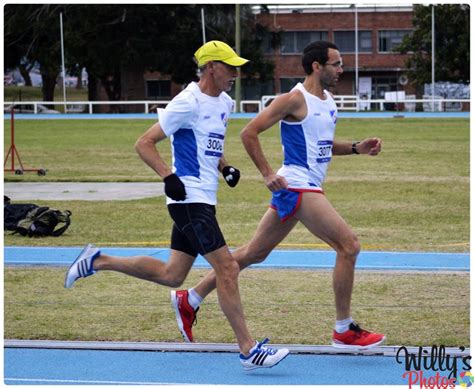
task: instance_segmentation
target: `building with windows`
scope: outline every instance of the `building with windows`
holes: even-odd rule
[[[401,55],[392,51],[402,40],[405,35],[413,33],[412,19],[413,10],[411,5],[390,6],[386,5],[276,5],[254,6],[253,10],[256,22],[266,26],[269,32],[264,41],[264,52],[275,64],[274,79],[262,84],[257,78],[242,78],[242,100],[260,100],[263,95],[273,95],[289,91],[295,83],[304,79],[304,73],[301,63],[301,53],[307,44],[316,40],[328,40],[335,43],[340,49],[344,63],[344,72],[335,93],[339,95],[355,95],[358,87],[360,96],[375,99],[383,98],[386,91],[404,90],[410,94],[415,94],[409,83],[401,86],[400,78],[406,78],[406,55]],[[169,100],[182,90],[182,86],[172,83],[167,76],[154,72],[146,72],[144,76],[145,84],[141,92],[149,100]],[[133,81],[134,89],[139,79]]]
[[[255,87],[245,88],[243,98],[250,99],[263,94],[275,94],[287,92],[298,81],[305,77],[301,64],[301,53],[307,44],[316,40],[328,40],[335,43],[340,49],[344,64],[344,73],[335,92],[340,95],[356,95],[358,85],[359,95],[374,99],[382,98],[387,91],[407,90],[407,92],[414,92],[409,85],[401,85],[399,81],[406,71],[406,56],[392,51],[401,42],[403,37],[413,31],[412,19],[413,13],[412,6],[362,5],[316,5],[312,6],[276,5],[263,8],[254,7],[257,22],[267,27],[270,33],[265,44],[265,52],[275,63],[274,81],[260,86],[259,92]]]

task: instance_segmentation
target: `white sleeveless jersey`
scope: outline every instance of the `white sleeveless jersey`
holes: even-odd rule
[[[325,90],[326,99],[322,100],[306,91],[303,84],[299,83],[292,89],[301,91],[305,99],[307,107],[307,115],[301,122],[291,122],[280,120],[281,139],[284,156],[283,166],[278,170],[277,175],[283,176],[287,180],[289,189],[316,191],[322,191],[322,184],[325,178],[329,162],[331,161],[334,136],[337,117],[337,108],[332,96]]]
[[[224,152],[224,141],[228,119],[233,105],[232,99],[224,92],[217,97],[213,97],[202,93],[197,83],[192,82],[169,103],[165,109],[159,109],[158,113],[160,124],[165,134],[170,137],[172,148],[172,172],[178,176],[185,185],[187,195],[184,201],[177,202],[167,197],[167,204],[176,203],[194,203],[198,202],[213,205],[217,203],[216,195],[219,175],[218,167],[219,161]]]

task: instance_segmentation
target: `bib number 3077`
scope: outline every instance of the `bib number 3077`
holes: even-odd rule
[[[224,147],[224,135],[216,133],[209,133],[206,145],[205,155],[207,156],[220,157],[222,156]]]
[[[316,159],[318,163],[326,163],[330,161],[332,156],[332,153],[333,141],[329,140],[319,140],[317,143],[317,157]]]

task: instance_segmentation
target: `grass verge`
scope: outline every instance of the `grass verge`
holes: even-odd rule
[[[138,341],[181,341],[169,299],[170,289],[112,272],[102,272],[84,280],[79,280],[70,291],[63,288],[64,268],[36,268],[6,267],[5,272],[5,338],[28,339]],[[451,346],[469,345],[469,277],[465,274],[436,274],[435,284],[432,274],[416,273],[385,274],[380,272],[361,272],[357,273],[353,299],[353,315],[365,327],[386,333],[388,345],[423,345],[440,344]],[[253,336],[260,338],[267,336],[275,343],[330,344],[335,312],[331,282],[331,272],[321,271],[273,270],[249,269],[240,275],[240,288],[248,324]],[[233,334],[218,305],[216,294],[212,293],[203,304],[194,331],[197,342],[235,342]],[[183,287],[190,287],[205,274],[206,270],[193,270]]]

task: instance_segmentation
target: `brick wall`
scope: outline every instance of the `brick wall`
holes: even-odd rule
[[[406,55],[387,53],[378,53],[378,30],[395,30],[412,29],[412,12],[405,11],[369,12],[358,10],[358,30],[372,30],[372,53],[358,53],[359,76],[369,76],[382,72],[388,72],[394,74],[400,74],[394,69],[405,69]],[[334,42],[334,31],[343,30],[355,31],[355,15],[353,11],[347,12],[335,11],[331,12],[264,14],[258,14],[256,18],[258,22],[266,26],[272,31],[327,31],[329,40]],[[269,55],[275,63],[275,80],[284,77],[304,77],[304,72],[301,65],[301,55],[296,55],[281,53],[277,50],[273,55]],[[352,94],[355,77],[355,53],[342,53],[345,71],[338,90],[342,90],[344,94]],[[275,82],[276,93],[280,92],[278,82]]]

